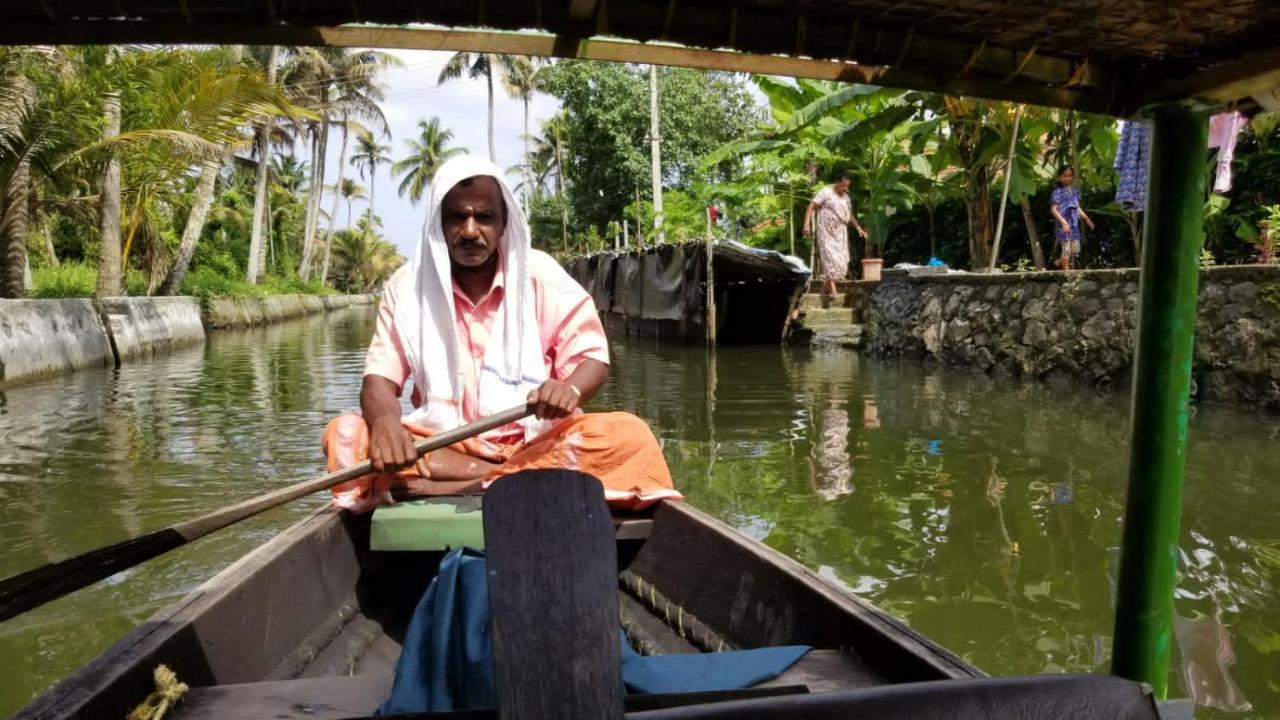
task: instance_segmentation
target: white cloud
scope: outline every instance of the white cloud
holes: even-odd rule
[[[386,97],[381,106],[389,124],[391,139],[381,140],[392,147],[391,156],[396,161],[406,154],[404,139],[416,136],[418,120],[438,116],[444,126],[454,132],[454,145],[480,155],[488,155],[487,126],[487,89],[485,81],[463,78],[441,86],[436,82],[441,69],[452,53],[435,51],[391,50],[404,63],[404,67],[389,70],[384,79]],[[376,212],[383,218],[384,235],[408,257],[414,253],[420,236],[425,210],[420,203],[416,208],[407,198],[400,198],[396,191],[400,179],[391,176],[387,165],[378,169],[375,189]],[[504,169],[520,163],[523,153],[523,105],[507,96],[499,83],[495,82],[495,140],[498,165]],[[536,134],[539,120],[553,115],[559,108],[558,100],[541,94],[530,105],[530,130]],[[332,184],[337,176],[339,139],[335,133],[329,144],[327,184]],[[345,207],[339,207],[339,222],[346,223]],[[356,170],[347,163],[346,176],[355,178]],[[323,207],[328,210],[333,198],[326,196]],[[359,203],[353,211],[358,214],[367,206]],[[348,148],[348,160],[353,148],[353,142]]]

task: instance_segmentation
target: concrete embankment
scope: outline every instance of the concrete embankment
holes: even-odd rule
[[[375,300],[374,295],[339,295],[325,296],[303,295],[288,295],[262,298],[211,298],[205,302],[203,317],[205,326],[211,329],[263,325],[311,314],[360,305],[372,304]]]
[[[89,367],[118,365],[129,360],[203,343],[208,329],[262,325],[321,312],[374,303],[374,295],[348,296],[274,296],[259,298],[214,298],[203,301],[189,297],[116,297],[98,301],[87,299],[36,300],[0,300],[0,386],[22,380]]]

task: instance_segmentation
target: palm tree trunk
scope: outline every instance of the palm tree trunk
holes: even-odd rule
[[[487,81],[488,103],[488,143],[490,159],[496,163],[496,151],[494,129],[494,118],[495,106],[493,80],[493,74],[494,56],[488,56],[486,76]]]
[[[215,184],[222,162],[222,156],[205,160],[195,190],[195,196],[173,264],[158,290],[158,295],[173,295],[177,294],[189,267],[215,196]]]
[[[336,214],[340,197],[338,190],[342,183],[345,169],[345,162],[349,129],[345,118],[343,118],[340,151],[338,167],[338,174],[334,184],[334,198],[324,240],[325,247],[321,270],[320,281],[322,285],[326,283],[330,264],[331,252],[331,244],[334,224],[336,223]]]
[[[99,233],[101,241],[95,296],[100,298],[123,295],[121,256],[121,169],[119,160],[113,151],[105,169],[101,185],[100,202]],[[104,97],[104,113],[106,120],[102,133],[103,141],[109,140],[117,136],[120,130],[120,99],[118,93],[110,92]]]
[[[329,125],[329,120],[326,114],[321,121],[321,128],[317,138],[313,158],[313,175],[316,183],[309,189],[309,218],[304,235],[304,245],[303,256],[299,271],[300,278],[305,281],[309,279],[314,249],[314,241],[317,228],[320,202],[323,189]]]
[[[25,295],[27,284],[28,263],[26,243],[29,226],[29,213],[28,194],[30,190],[29,162],[24,156],[14,169],[4,193],[3,217],[0,221],[0,243],[3,247],[0,262],[3,271],[0,275],[0,297],[11,298],[20,298]]]
[[[52,233],[48,232],[48,222],[42,223],[40,234],[44,243],[46,255],[51,266],[56,267],[60,266],[60,261],[56,254],[56,249],[53,243]]]
[[[268,190],[269,164],[269,138],[271,121],[265,118],[258,123],[255,135],[255,150],[258,160],[249,255],[247,265],[246,282],[257,285],[264,272],[263,257],[263,232]],[[279,47],[272,45],[269,50],[266,69],[267,86],[274,89],[276,82],[276,65]]]
[[[1038,270],[1044,270],[1046,266],[1044,253],[1038,238],[1038,234],[1035,223],[1035,219],[1030,205],[1028,196],[1023,195],[1020,202],[1026,227],[1034,264]]]

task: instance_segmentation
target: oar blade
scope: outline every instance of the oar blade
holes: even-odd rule
[[[518,473],[497,481],[484,495],[484,528],[489,577],[490,625],[500,716],[505,720],[548,720],[564,718],[622,719],[624,698],[619,638],[618,587],[614,531],[599,479],[578,472],[563,470],[537,470]]]
[[[58,562],[42,566],[0,581],[0,623],[8,619],[146,561],[184,544],[187,540],[171,527],[101,548]]]

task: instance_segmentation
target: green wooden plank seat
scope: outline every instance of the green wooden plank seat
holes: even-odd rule
[[[484,549],[484,536],[479,496],[417,499],[379,507],[374,511],[371,523],[370,549],[376,551],[439,551],[465,546]]]

